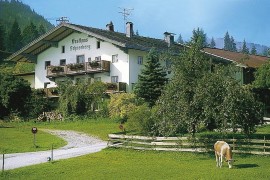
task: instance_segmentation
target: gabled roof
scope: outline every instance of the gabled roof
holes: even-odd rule
[[[220,49],[210,48],[204,48],[203,50],[205,53],[215,57],[230,61],[231,61],[246,67],[257,68],[261,66],[263,64],[268,61],[269,58],[264,56],[253,55],[245,54],[237,52],[233,52]]]
[[[149,51],[153,46],[161,51],[168,51],[168,43],[161,39],[158,39],[140,36],[135,35],[131,37],[127,37],[126,34],[117,32],[79,25],[66,23],[63,23],[53,29],[30,43],[24,47],[7,58],[8,60],[17,61],[31,61],[35,62],[38,54],[42,52],[51,47],[57,47],[59,42],[71,34],[75,32],[84,33],[90,37],[94,37],[100,40],[108,42],[113,44],[125,50],[130,49],[135,49],[145,51]],[[260,66],[268,60],[268,57],[251,55],[242,54],[242,53],[226,51],[221,49],[204,48],[203,52],[210,55],[223,60],[234,62],[242,66],[256,68]],[[170,51],[177,53],[185,46],[174,42],[170,47]]]
[[[91,37],[94,37],[101,40],[108,42],[125,49],[135,49],[144,51],[148,51],[153,47],[157,48],[160,50],[168,50],[168,44],[164,40],[145,37],[135,35],[131,37],[126,37],[126,34],[112,31],[95,28],[83,26],[79,25],[66,23],[63,23],[53,29],[30,43],[24,47],[7,58],[8,60],[17,61],[35,61],[38,54],[53,46],[58,47],[58,42],[75,32],[84,33]],[[169,48],[178,49],[178,50],[183,46],[175,43]]]

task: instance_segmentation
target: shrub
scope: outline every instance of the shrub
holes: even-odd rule
[[[128,130],[134,130],[143,134],[151,135],[152,133],[152,129],[154,125],[154,121],[152,116],[152,112],[148,105],[144,104],[145,105],[138,106],[128,113],[128,117],[127,126]]]

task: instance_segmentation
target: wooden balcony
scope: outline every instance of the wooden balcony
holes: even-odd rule
[[[101,60],[101,61],[88,62],[82,63],[78,63],[70,64],[63,66],[48,66],[47,69],[47,78],[61,77],[66,76],[72,76],[86,74],[92,74],[106,72],[110,72],[110,61]]]
[[[126,92],[126,86],[127,84],[123,82],[120,82],[116,83],[106,83],[107,85],[107,91],[105,92],[110,93],[115,93],[122,92]]]

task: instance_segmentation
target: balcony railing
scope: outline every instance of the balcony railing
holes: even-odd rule
[[[78,63],[70,64],[63,66],[48,66],[47,69],[47,77],[58,77],[72,75],[87,74],[91,74],[105,72],[110,72],[110,61],[101,60],[101,61],[88,62],[82,63]]]
[[[126,85],[128,85],[124,82],[119,82],[117,83],[106,83],[107,85],[107,93],[124,92],[126,92]]]

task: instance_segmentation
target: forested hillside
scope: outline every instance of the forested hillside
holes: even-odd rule
[[[27,5],[17,0],[0,0],[0,65],[3,64],[3,59],[20,49],[24,46],[32,41],[52,28],[53,28],[53,25],[49,23],[46,19],[37,13],[33,10]],[[5,67],[9,65],[6,62]],[[3,66],[0,68],[2,71]]]
[[[7,1],[9,0],[0,0],[0,23],[2,27],[0,29],[1,33],[0,37],[2,36],[3,40],[0,46],[1,50],[5,50],[10,52],[14,52],[40,35],[44,33],[54,26],[48,22],[45,18],[38,14],[27,5],[19,1],[15,0]]]

